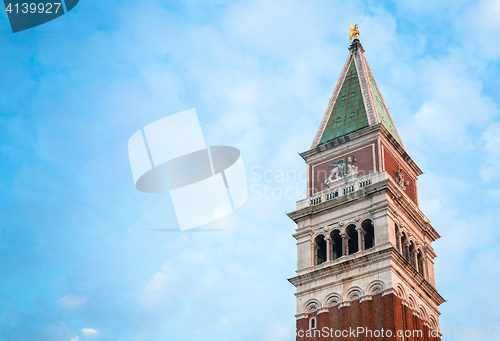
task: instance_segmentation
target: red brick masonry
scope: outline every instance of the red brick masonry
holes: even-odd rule
[[[387,150],[387,148],[384,148],[383,163],[385,167],[386,172],[395,180],[396,173],[399,169],[400,164],[397,163],[393,157]],[[409,185],[405,191],[408,196],[414,203],[418,204],[416,189],[415,180],[409,176],[407,170],[405,169],[406,165],[402,164],[404,177],[404,181],[409,181]]]
[[[361,302],[357,300],[350,302],[350,306],[339,308],[333,307],[327,312],[309,314],[309,317],[297,320],[297,341],[349,340],[350,341],[377,341],[381,340],[402,341],[436,341],[441,339],[438,337],[433,337],[437,333],[431,331],[428,327],[423,324],[423,321],[412,313],[411,309],[403,305],[398,297],[392,294],[384,295],[378,294],[373,296],[373,299]],[[317,320],[317,328],[320,332],[324,331],[328,336],[313,336],[312,331],[309,331],[309,320],[312,316],[316,316]],[[365,332],[356,335],[356,331],[358,327],[363,327]],[[398,334],[398,332],[406,333],[403,339]],[[388,331],[391,331],[392,336],[388,337]],[[341,336],[341,332],[345,336],[335,337],[336,334]],[[372,331],[371,335],[367,330]],[[320,333],[316,331],[316,335]]]

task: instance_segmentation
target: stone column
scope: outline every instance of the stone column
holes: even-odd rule
[[[402,233],[399,231],[396,236],[397,241],[396,244],[398,252],[402,254]]]
[[[356,230],[358,234],[358,251],[363,251],[364,249],[364,238],[365,232],[362,227],[356,227]]]
[[[428,280],[427,273],[427,256],[426,252],[422,250],[422,271],[424,279]]]
[[[315,266],[315,261],[316,263],[315,256],[316,255],[315,248],[315,244],[313,240],[311,240],[310,247],[310,266]]]
[[[342,241],[342,256],[347,256],[349,254],[348,249],[348,239],[349,239],[348,235],[344,232],[341,233]]]
[[[314,243],[314,250],[313,248],[314,254],[314,266],[318,265],[318,251],[319,247],[317,246],[315,242]]]
[[[403,255],[405,259],[409,262],[410,262],[410,257],[411,257],[409,253],[409,249],[410,243],[408,240],[403,247],[405,252],[403,252]]]
[[[331,238],[332,237],[328,236],[326,238],[326,261],[328,262],[332,260],[331,257],[332,250],[331,249],[332,244],[331,242]]]
[[[417,251],[419,251],[415,248],[412,252],[413,253],[409,256],[414,258],[412,258],[415,266],[414,267],[417,272],[418,272],[418,262]]]

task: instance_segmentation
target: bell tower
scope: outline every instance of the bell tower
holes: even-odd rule
[[[297,202],[296,210],[287,214],[297,225],[294,235],[297,242],[297,275],[289,280],[296,288],[296,340],[440,340],[438,306],[445,302],[435,287],[433,260],[437,255],[430,244],[440,237],[427,218],[419,209],[417,179],[422,172],[407,153],[366,60],[356,27],[351,26],[351,37],[355,38],[349,48],[349,54],[310,150],[300,154],[307,164],[307,198]]]

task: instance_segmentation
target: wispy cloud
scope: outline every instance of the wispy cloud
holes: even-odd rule
[[[78,295],[69,295],[59,299],[57,302],[58,304],[61,308],[70,310],[77,309],[83,306],[86,302],[86,298],[82,296]]]
[[[97,330],[89,328],[83,328],[81,331],[84,336],[91,338],[97,338],[95,337],[99,336],[99,332]]]

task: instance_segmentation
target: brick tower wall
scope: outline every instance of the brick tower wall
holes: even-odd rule
[[[413,314],[411,309],[401,303],[400,298],[392,294],[384,295],[378,294],[373,296],[372,300],[367,300],[360,303],[359,300],[351,301],[349,306],[345,306],[340,308],[334,307],[327,312],[309,314],[309,317],[297,320],[297,341],[331,341],[335,340],[364,341],[390,341],[440,341],[440,337],[433,337],[437,334],[426,326],[421,319]],[[309,319],[314,316],[317,320],[317,330],[309,330]],[[364,329],[360,333],[356,334],[358,326]],[[390,330],[392,335],[388,336]]]

